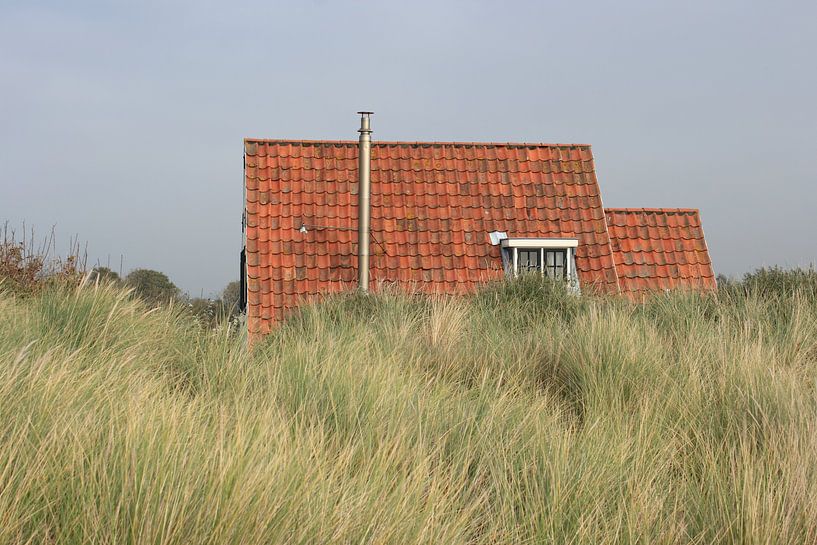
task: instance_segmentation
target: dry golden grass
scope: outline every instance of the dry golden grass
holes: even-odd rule
[[[0,291],[0,543],[773,543],[817,543],[817,404],[814,397],[817,362],[817,301],[796,293],[762,299],[738,293],[716,297],[668,296],[637,307],[624,301],[566,296],[531,280],[492,288],[468,299],[396,295],[338,297],[296,315],[250,355],[241,337],[226,330],[204,331],[189,317],[170,308],[150,311],[115,288],[90,285],[71,291],[57,287],[23,299]]]

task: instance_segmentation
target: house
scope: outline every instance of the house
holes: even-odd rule
[[[395,283],[430,293],[462,294],[474,291],[480,284],[533,270],[566,280],[578,290],[614,294],[623,292],[634,294],[673,288],[713,289],[715,280],[697,210],[676,209],[604,209],[590,145],[570,144],[443,142],[371,142],[370,147],[370,188],[369,278],[365,286]],[[291,309],[304,301],[354,287],[358,278],[358,222],[359,152],[363,142],[249,139],[245,139],[245,247],[242,271],[246,296],[248,325],[251,338],[267,333]]]

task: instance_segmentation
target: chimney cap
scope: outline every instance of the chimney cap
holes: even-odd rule
[[[360,123],[360,128],[357,132],[361,133],[361,139],[365,135],[369,135],[372,131],[370,127],[371,120],[370,119],[370,115],[374,112],[366,111],[360,111],[359,114],[361,114]]]

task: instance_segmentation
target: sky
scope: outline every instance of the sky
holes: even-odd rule
[[[74,236],[87,246],[89,263],[107,265],[161,270],[190,295],[215,295],[238,276],[241,239],[243,137],[356,140],[360,109],[373,110],[373,140],[519,141],[592,144],[605,207],[699,207],[716,273],[736,276],[761,266],[807,266],[817,260],[817,1],[637,1],[581,2],[485,1],[339,2],[325,0],[278,2],[0,0],[0,221],[19,231],[23,223],[43,235],[54,227],[60,249]]]

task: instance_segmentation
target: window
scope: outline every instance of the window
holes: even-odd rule
[[[539,272],[552,279],[557,279],[562,280],[566,278],[566,250],[562,249],[553,250],[541,248],[539,249],[518,249],[517,262],[517,273],[521,275],[532,272]]]
[[[539,239],[533,238],[506,238],[501,240],[502,253],[504,266],[509,276],[516,277],[523,274],[538,273],[551,279],[567,281],[573,291],[578,291],[578,279],[574,263],[575,251],[578,245],[578,239],[544,238]]]

